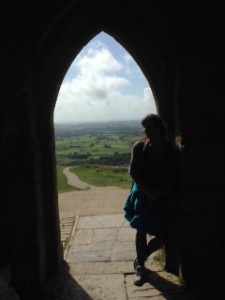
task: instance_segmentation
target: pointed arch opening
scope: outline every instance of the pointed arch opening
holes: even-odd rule
[[[67,71],[60,88],[54,111],[54,120],[57,180],[62,243],[66,252],[68,240],[72,230],[77,215],[98,214],[122,213],[122,207],[130,186],[130,178],[127,172],[132,144],[142,135],[140,121],[148,113],[156,113],[155,100],[148,82],[140,68],[130,54],[111,36],[101,31],[87,43],[76,57]],[[90,184],[83,181],[81,177],[90,179]],[[98,174],[104,175],[96,181]],[[113,187],[111,191],[114,195],[110,195],[109,187]],[[100,200],[102,205],[96,205]],[[91,190],[94,185],[95,191]],[[92,204],[93,199],[97,202]],[[96,190],[95,181],[98,187]],[[110,203],[114,203],[110,208]]]
[[[165,76],[164,64],[162,52],[158,51],[155,36],[152,31],[147,28],[145,22],[139,23],[138,19],[143,17],[141,11],[137,11],[135,7],[122,4],[120,14],[117,14],[117,6],[110,2],[112,9],[105,5],[99,2],[99,12],[96,7],[91,10],[92,3],[87,11],[87,8],[77,9],[71,8],[65,9],[43,38],[37,51],[35,63],[38,67],[37,82],[38,82],[36,96],[38,99],[37,103],[38,118],[38,131],[40,142],[42,187],[43,191],[43,201],[44,217],[46,225],[46,236],[51,236],[51,240],[46,238],[46,249],[48,266],[47,269],[52,270],[61,260],[61,249],[59,224],[58,205],[56,170],[56,164],[54,136],[54,109],[61,85],[68,69],[83,47],[97,34],[102,31],[110,35],[128,51],[139,65],[148,82],[151,83],[151,88],[153,92],[156,103],[157,109],[161,114],[166,112],[167,119],[171,117],[168,99],[168,92]],[[122,16],[127,15],[132,22],[126,22]],[[91,13],[95,10],[96,14]]]

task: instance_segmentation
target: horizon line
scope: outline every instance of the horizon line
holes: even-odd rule
[[[138,119],[127,119],[123,120],[99,120],[93,121],[95,120],[89,121],[68,121],[60,122],[62,121],[58,122],[60,121],[56,122],[52,122],[55,124],[53,125],[71,124],[79,124],[96,123],[101,123],[118,122],[130,122],[134,121],[137,122],[141,120]]]

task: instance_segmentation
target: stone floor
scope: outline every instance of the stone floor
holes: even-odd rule
[[[135,256],[135,246],[134,244],[135,232],[129,225],[125,219],[123,214],[111,214],[113,215],[77,216],[74,218],[65,218],[61,220],[61,231],[62,241],[64,248],[64,257],[69,269],[69,273],[74,282],[73,292],[67,290],[68,294],[64,294],[64,300],[68,299],[117,300],[141,300],[150,299],[154,300],[169,299],[194,299],[185,294],[179,282],[179,278],[163,271],[159,261],[155,259],[159,252],[150,256],[146,266],[154,272],[149,273],[143,286],[138,287],[133,284],[134,271],[133,268],[133,260]],[[72,297],[68,296],[71,292]]]
[[[206,291],[196,291],[188,292],[180,285],[179,278],[164,271],[159,261],[160,252],[151,255],[147,262],[146,267],[151,270],[146,277],[146,281],[140,288],[133,284],[134,273],[133,266],[133,260],[135,256],[135,250],[134,239],[135,231],[131,229],[125,219],[123,214],[91,215],[86,215],[62,218],[60,223],[61,229],[61,238],[64,251],[64,263],[58,273],[52,278],[48,279],[42,295],[31,295],[25,300],[94,300],[161,300],[165,299],[170,300],[223,300],[225,297],[214,293],[210,294]],[[8,270],[7,269],[0,273],[0,300],[24,300],[19,298],[14,289],[9,285],[10,279]]]

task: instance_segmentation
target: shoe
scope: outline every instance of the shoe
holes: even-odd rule
[[[134,285],[138,286],[142,286],[145,282],[145,267],[140,265],[137,265],[135,270]]]

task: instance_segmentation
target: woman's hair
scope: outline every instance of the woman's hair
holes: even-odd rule
[[[149,125],[150,124],[154,124],[160,130],[161,136],[163,139],[165,136],[166,130],[166,126],[165,124],[159,115],[155,114],[150,114],[146,116],[141,120],[141,125],[146,129],[148,129]]]

